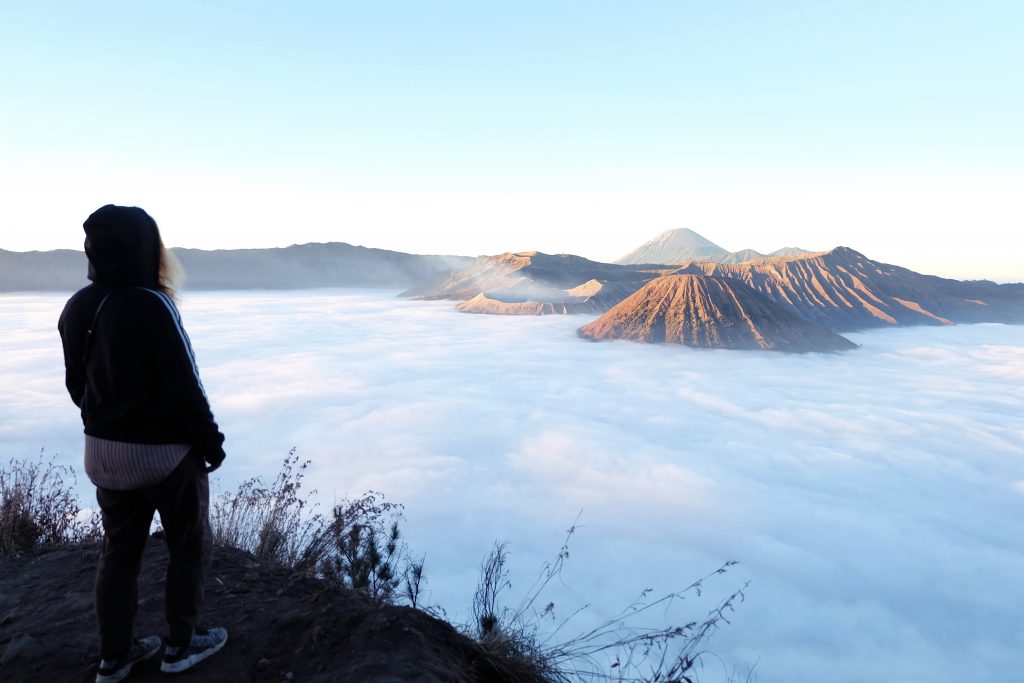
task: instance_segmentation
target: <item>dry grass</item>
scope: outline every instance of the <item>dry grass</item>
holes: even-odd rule
[[[646,591],[611,618],[569,638],[563,636],[586,605],[559,622],[554,621],[554,604],[541,599],[546,587],[561,574],[569,555],[569,543],[577,528],[573,524],[556,556],[544,566],[516,608],[503,607],[501,597],[509,588],[507,543],[497,543],[483,563],[471,610],[472,623],[462,630],[477,642],[486,654],[491,678],[509,683],[580,683],[592,681],[626,683],[695,683],[704,660],[717,658],[705,648],[708,640],[744,598],[745,585],[727,595],[702,617],[681,624],[652,628],[645,625],[654,611],[702,594],[705,582],[727,573],[735,563],[730,561],[681,590],[657,597]],[[323,578],[386,603],[405,602],[417,608],[423,580],[423,560],[412,561],[399,530],[403,506],[385,501],[380,493],[372,491],[334,506],[329,515],[314,514],[302,486],[308,462],[300,462],[292,449],[275,481],[267,487],[258,477],[242,483],[236,492],[217,496],[210,509],[215,542],[246,550],[260,557],[273,559],[303,574]]]
[[[551,629],[543,630],[540,624],[554,619],[554,604],[541,599],[544,590],[553,579],[560,576],[569,554],[569,541],[577,529],[574,523],[554,559],[544,565],[533,584],[515,609],[500,606],[499,595],[510,586],[507,570],[507,543],[498,543],[484,561],[472,608],[473,623],[467,630],[492,656],[509,680],[544,680],[553,683],[611,682],[624,683],[696,683],[705,658],[722,661],[705,647],[715,630],[728,623],[728,616],[744,598],[745,584],[717,602],[703,617],[682,624],[651,628],[640,624],[653,610],[666,611],[673,603],[702,595],[705,582],[727,573],[736,563],[730,561],[681,590],[652,598],[649,588],[614,616],[583,632],[567,638],[561,637],[565,630],[588,606],[578,609]],[[752,670],[743,679],[748,682],[754,679]],[[735,680],[736,676],[727,672],[729,679]]]
[[[285,459],[275,480],[268,487],[259,476],[242,482],[236,492],[221,495],[211,499],[210,520],[215,544],[245,550],[260,558],[271,559],[291,568],[304,571],[305,555],[315,530],[304,513],[307,503],[301,491],[308,462],[299,462],[294,448]]]
[[[75,479],[72,468],[55,464],[52,459],[46,459],[42,451],[36,460],[12,460],[0,470],[0,555],[28,551],[38,547],[62,546],[95,541],[102,537],[99,515],[95,513],[83,520],[81,507],[73,490]]]
[[[293,448],[284,460],[280,472],[269,487],[258,477],[243,482],[235,492],[219,495],[212,501],[210,519],[215,543],[248,551],[260,558],[272,559],[304,575],[322,578],[388,603],[406,601],[416,608],[424,582],[422,560],[412,561],[398,526],[403,514],[401,505],[385,501],[381,493],[370,491],[355,499],[342,501],[334,506],[329,515],[314,513],[308,498],[316,491],[302,492],[308,461],[300,462]]]

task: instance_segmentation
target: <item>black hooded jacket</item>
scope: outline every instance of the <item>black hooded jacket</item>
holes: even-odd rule
[[[67,301],[58,324],[64,351],[67,389],[81,412],[86,434],[110,440],[138,443],[186,443],[210,462],[223,459],[223,437],[214,419],[197,370],[193,351],[172,298],[156,289],[159,275],[160,241],[157,225],[141,208],[107,205],[93,213],[84,224],[91,285],[80,290]]]

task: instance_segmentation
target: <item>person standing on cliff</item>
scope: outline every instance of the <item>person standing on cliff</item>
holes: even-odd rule
[[[225,457],[222,434],[214,420],[174,298],[176,262],[163,246],[156,222],[141,208],[106,205],[91,214],[84,224],[89,284],[68,299],[58,324],[63,346],[67,389],[81,411],[85,435],[84,470],[95,485],[105,534],[94,587],[101,656],[96,683],[112,683],[128,677],[133,665],[158,655],[162,645],[160,637],[134,638],[138,573],[155,510],[159,512],[169,551],[165,593],[168,634],[161,671],[182,672],[221,649],[228,638],[225,628],[198,628],[212,541],[209,523],[209,473],[218,468]]]

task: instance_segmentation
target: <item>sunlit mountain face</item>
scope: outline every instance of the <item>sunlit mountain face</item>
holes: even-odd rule
[[[838,351],[855,349],[856,345],[839,335],[822,328],[783,308],[737,280],[687,274],[666,276],[655,279],[596,320],[580,328],[580,335],[593,340],[624,339],[647,342],[660,342],[707,348],[788,351],[786,352]]]

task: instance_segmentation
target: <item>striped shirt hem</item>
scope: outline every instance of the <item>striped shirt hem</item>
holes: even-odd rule
[[[109,440],[85,434],[84,471],[95,486],[113,490],[135,490],[157,485],[173,472],[191,449],[190,444],[142,444]]]

